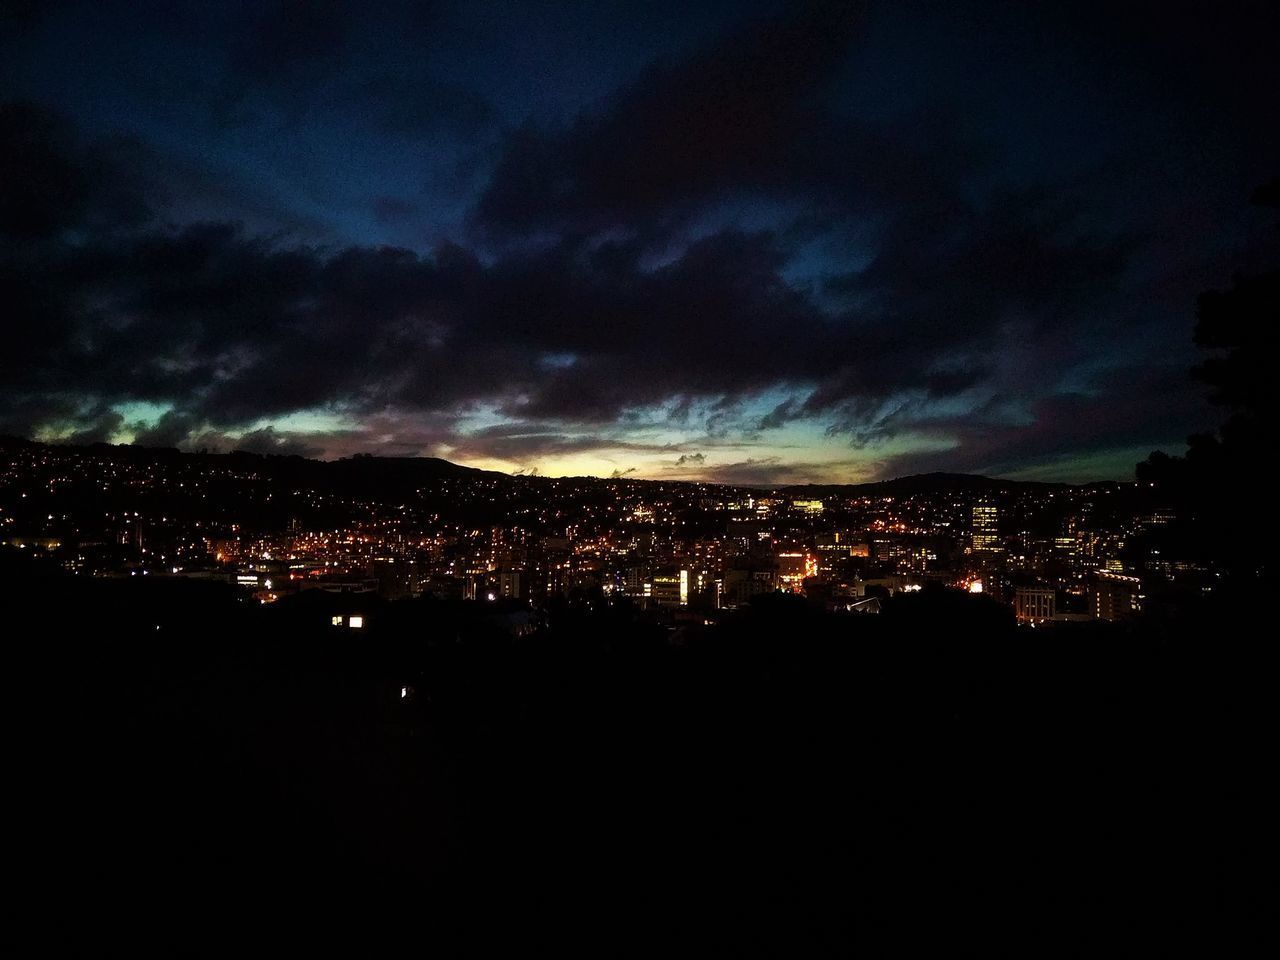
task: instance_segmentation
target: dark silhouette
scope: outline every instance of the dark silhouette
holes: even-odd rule
[[[42,825],[30,869],[50,883],[74,860],[104,913],[139,898],[156,908],[234,887],[240,896],[341,896],[348,905],[376,889],[406,899],[435,942],[448,931],[481,946],[507,932],[531,942],[602,931],[662,943],[715,941],[740,953],[813,954],[979,945],[996,953],[1184,943],[1199,933],[1220,946],[1243,936],[1263,907],[1249,868],[1264,801],[1267,663],[1235,607],[1209,601],[1178,620],[1086,625],[1033,639],[1015,632],[1010,610],[988,598],[936,588],[888,600],[880,617],[827,613],[797,596],[763,595],[716,626],[694,626],[674,637],[631,603],[580,592],[551,605],[539,632],[515,639],[486,603],[422,600],[361,603],[368,626],[357,641],[330,626],[330,614],[348,600],[311,594],[269,607],[242,604],[225,585],[76,579],[7,553],[4,570],[11,706],[25,722],[25,822]],[[112,865],[128,862],[130,880],[122,884]]]
[[[1280,225],[1277,221],[1271,268],[1235,276],[1230,289],[1205,291],[1199,298],[1194,342],[1214,355],[1195,368],[1193,376],[1211,388],[1211,400],[1228,411],[1229,417],[1215,433],[1191,436],[1186,456],[1178,459],[1156,451],[1136,468],[1139,480],[1151,483],[1194,520],[1182,539],[1202,553],[1220,558],[1245,579],[1274,576],[1273,546],[1269,533],[1274,527],[1274,512],[1267,506],[1274,483],[1277,407],[1274,374],[1276,332],[1280,325]],[[1279,178],[1258,189],[1253,198],[1257,205],[1280,212],[1280,182]]]

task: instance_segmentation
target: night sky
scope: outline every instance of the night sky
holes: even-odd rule
[[[1186,436],[1221,420],[1192,379],[1195,294],[1250,266],[1274,226],[1247,201],[1280,167],[1280,63],[1270,2],[1179,4],[896,2],[870,5],[731,2],[111,3],[4,3],[0,47],[0,432],[47,439],[341,456],[357,453],[437,456],[502,471],[722,480],[754,484],[865,480],[939,469],[1038,479],[1126,478],[1152,448],[1181,452]]]

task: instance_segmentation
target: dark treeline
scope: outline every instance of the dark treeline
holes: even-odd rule
[[[650,941],[678,948],[783,955],[908,951],[925,945],[986,952],[1089,953],[1244,937],[1264,908],[1257,880],[1274,665],[1230,598],[1206,602],[1171,621],[1018,632],[1008,610],[984,597],[933,590],[892,600],[881,617],[827,614],[794,597],[764,596],[719,625],[671,633],[629,605],[582,594],[552,605],[537,633],[512,639],[494,605],[415,600],[364,606],[365,632],[331,628],[328,615],[352,600],[314,595],[260,609],[213,585],[71,579],[9,559],[4,572],[8,698],[19,758],[21,870],[31,884],[73,892],[98,923],[238,902],[355,904],[372,891],[406,906],[423,943],[458,934],[478,947],[498,937],[557,946],[601,930],[609,951]],[[219,906],[224,926],[244,918]]]
[[[1275,577],[1274,556],[1275,512],[1271,505],[1275,486],[1276,423],[1280,413],[1273,370],[1280,317],[1280,219],[1260,267],[1235,273],[1228,288],[1205,291],[1198,299],[1194,340],[1209,356],[1191,372],[1195,379],[1210,389],[1210,399],[1224,411],[1225,419],[1215,432],[1189,436],[1186,456],[1174,458],[1157,451],[1137,467],[1138,480],[1150,483],[1181,515],[1192,519],[1180,533],[1183,542],[1205,556],[1227,561],[1234,573],[1272,583]],[[1253,198],[1257,206],[1280,213],[1280,176],[1257,189]]]

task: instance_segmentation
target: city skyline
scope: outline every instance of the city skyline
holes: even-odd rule
[[[172,580],[229,585],[246,601],[292,609],[304,593],[346,597],[316,622],[372,630],[381,616],[369,617],[380,602],[418,599],[519,602],[518,636],[563,599],[629,603],[677,629],[685,613],[704,626],[771,593],[794,595],[833,613],[879,613],[884,599],[942,588],[983,595],[1016,611],[1018,621],[1045,625],[1131,618],[1142,611],[1143,588],[1163,599],[1213,594],[1226,568],[1203,551],[1195,524],[1172,508],[1173,490],[1142,482],[1071,485],[1004,481],[965,475],[933,474],[874,484],[762,490],[699,482],[516,476],[464,468],[439,460],[357,457],[331,463],[251,454],[193,455],[109,445],[74,447],[0,440],[0,545],[73,577]]]
[[[372,11],[337,3],[197,6],[19,5],[4,14],[4,164],[0,272],[13,328],[0,374],[0,432],[43,440],[344,456],[433,456],[500,472],[696,480],[760,486],[867,481],[938,470],[1068,482],[1127,478],[1152,449],[1177,454],[1220,419],[1192,377],[1195,295],[1258,263],[1273,230],[1247,202],[1280,144],[1265,116],[1277,69],[1253,4],[1204,11],[1076,6],[1069,12],[984,4],[725,4],[624,6],[393,4]]]

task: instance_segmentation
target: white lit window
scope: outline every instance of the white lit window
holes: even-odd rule
[[[358,615],[353,615],[348,618],[348,626],[351,628],[363,628],[363,617]]]

